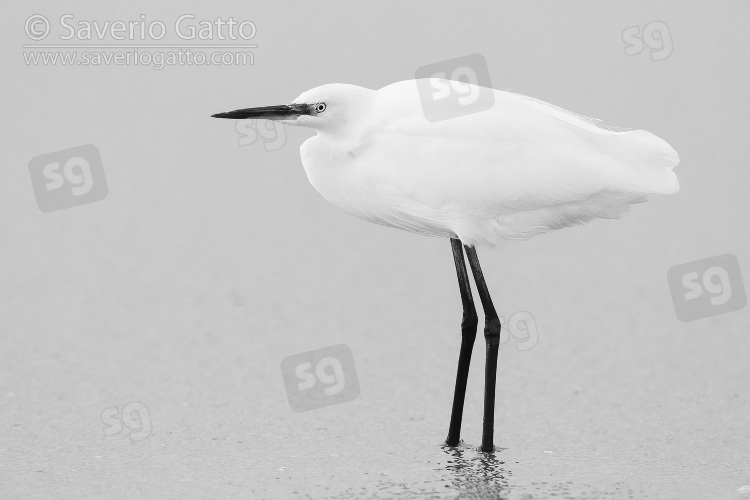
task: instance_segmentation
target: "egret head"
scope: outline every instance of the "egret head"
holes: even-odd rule
[[[364,118],[375,98],[377,92],[359,86],[344,84],[327,84],[310,90],[302,94],[290,104],[243,109],[211,115],[216,118],[241,119],[258,119],[277,120],[288,125],[309,127],[323,133],[335,134],[341,131],[354,129],[356,124]]]

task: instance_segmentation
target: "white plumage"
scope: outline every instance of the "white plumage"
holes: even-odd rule
[[[304,93],[291,104],[242,109],[213,115],[218,118],[237,119],[265,118],[312,128],[318,133],[301,146],[302,162],[312,185],[333,205],[364,220],[425,235],[450,238],[462,300],[461,346],[447,446],[458,446],[471,354],[479,323],[464,259],[466,253],[485,315],[486,356],[482,451],[495,451],[493,442],[495,391],[501,323],[494,306],[474,248],[476,244],[495,246],[506,239],[520,239],[598,218],[617,218],[632,204],[644,200],[649,194],[670,194],[680,190],[673,169],[680,160],[668,143],[643,130],[619,131],[602,127],[598,122],[521,95],[489,89],[495,95],[493,108],[439,121],[426,120],[417,81],[403,81],[375,91],[356,86],[337,84],[325,85]],[[428,88],[451,88],[449,81],[424,82]],[[484,93],[481,89],[467,86],[468,94]]]
[[[334,206],[367,221],[430,236],[456,237],[466,244],[496,245],[504,239],[520,239],[598,218],[615,218],[650,194],[669,194],[679,191],[678,179],[671,170],[680,162],[677,154],[665,141],[644,130],[619,131],[602,126],[598,122],[535,99],[495,89],[492,109],[432,123],[424,117],[416,80],[398,82],[376,91],[346,84],[326,84],[302,94],[294,104],[325,103],[325,110],[317,115],[303,115],[284,123],[312,127],[318,133],[301,146],[302,162],[312,186]]]

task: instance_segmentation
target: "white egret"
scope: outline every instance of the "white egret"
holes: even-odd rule
[[[438,121],[426,119],[418,89],[421,84],[444,89],[450,82],[438,80],[422,81],[413,80],[395,83],[376,91],[352,85],[327,84],[305,92],[288,105],[241,109],[212,116],[219,118],[281,120],[284,124],[308,127],[318,132],[300,147],[303,166],[313,187],[334,206],[367,221],[420,234],[450,238],[463,306],[462,339],[447,445],[458,445],[467,380],[478,321],[464,259],[465,249],[485,314],[486,365],[482,451],[494,451],[493,438],[496,372],[500,324],[476,255],[476,245],[495,246],[504,240],[519,239],[599,218],[617,218],[633,204],[645,200],[647,195],[676,193],[680,187],[672,169],[680,162],[677,154],[665,141],[644,130],[619,131],[602,126],[599,122],[519,94],[483,88],[471,89],[494,94],[492,108]]]

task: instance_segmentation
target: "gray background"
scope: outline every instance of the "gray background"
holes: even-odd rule
[[[87,5],[77,2],[5,5],[1,20],[3,84],[2,127],[4,167],[0,169],[2,256],[0,275],[0,497],[56,497],[166,498],[171,497],[314,498],[473,497],[546,498],[554,493],[579,498],[737,498],[750,480],[750,345],[747,309],[684,324],[675,317],[666,275],[670,266],[733,252],[749,278],[747,160],[750,6],[742,2],[577,2],[573,3],[343,2],[240,2],[207,8],[196,3]],[[289,128],[286,147],[267,153],[260,143],[239,148],[233,122],[209,119],[210,114],[235,108],[289,102],[305,90],[324,83],[343,82],[375,88],[412,77],[419,66],[476,52],[486,57],[494,87],[533,96],[617,126],[647,129],[668,141],[679,152],[681,193],[639,205],[621,221],[600,221],[493,251],[479,252],[498,310],[507,316],[522,309],[534,313],[541,338],[535,349],[519,353],[510,342],[500,348],[496,444],[504,449],[492,462],[468,448],[450,453],[438,447],[447,430],[459,342],[460,304],[448,242],[367,224],[331,208],[307,182],[297,150],[311,131]],[[159,19],[169,24],[181,14],[253,20],[258,28],[254,67],[30,67],[22,59],[25,19],[38,12],[54,20],[68,11],[78,20]],[[358,400],[300,414],[289,409],[279,365],[285,356],[340,343],[352,348],[362,390]],[[89,143],[100,148],[110,193],[103,201],[46,214],[37,208],[27,166],[35,156]],[[647,53],[625,57],[622,30],[656,20],[668,24],[675,49],[669,59],[653,62]],[[145,403],[154,427],[145,441],[104,435],[100,412],[135,400]],[[463,437],[472,447],[480,444],[483,344],[478,340],[467,398]]]

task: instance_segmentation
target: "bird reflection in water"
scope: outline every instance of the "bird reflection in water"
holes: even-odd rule
[[[493,453],[483,453],[471,447],[465,446],[456,447],[442,446],[443,452],[449,456],[445,469],[452,475],[451,482],[453,486],[460,494],[457,498],[464,499],[474,498],[479,499],[505,499],[509,493],[508,477],[513,474],[504,467],[505,463],[497,458],[497,454],[501,452],[504,448],[499,448]]]

